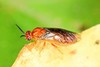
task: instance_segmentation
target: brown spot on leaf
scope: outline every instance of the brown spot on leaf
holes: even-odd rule
[[[71,52],[70,50],[70,54],[74,55],[75,53],[76,55],[76,50],[72,50]]]
[[[100,40],[96,40],[95,43],[97,45],[99,45],[100,44]]]

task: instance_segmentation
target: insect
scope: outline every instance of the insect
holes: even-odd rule
[[[34,29],[32,30],[34,31],[26,31],[26,34],[16,23],[16,26],[22,31],[23,35],[21,35],[22,38],[23,36],[27,39],[25,40],[49,40],[54,41],[52,40],[62,43],[73,43],[78,41],[78,39],[79,35],[77,33],[69,31],[64,29],[56,28],[46,28],[38,27]]]

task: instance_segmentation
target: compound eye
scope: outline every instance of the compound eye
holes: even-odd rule
[[[30,36],[29,38],[28,36],[27,40],[31,40]]]
[[[25,36],[27,40],[31,40],[31,32],[29,31],[27,31],[25,35]]]

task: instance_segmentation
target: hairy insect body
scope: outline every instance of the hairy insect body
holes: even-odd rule
[[[32,30],[34,31],[26,31],[26,33],[16,24],[17,27],[21,30],[24,35],[20,35],[22,36],[20,37],[25,36],[26,40],[47,40],[56,41],[62,43],[72,43],[77,42],[78,38],[78,34],[75,33],[64,29],[56,28],[44,28],[38,27],[34,29]]]

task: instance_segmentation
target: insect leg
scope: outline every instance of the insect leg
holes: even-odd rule
[[[40,55],[42,51],[45,47],[46,45],[46,42],[44,42],[42,47],[39,53]]]
[[[55,48],[62,54],[63,54],[61,51],[55,44],[51,43],[51,45]]]

